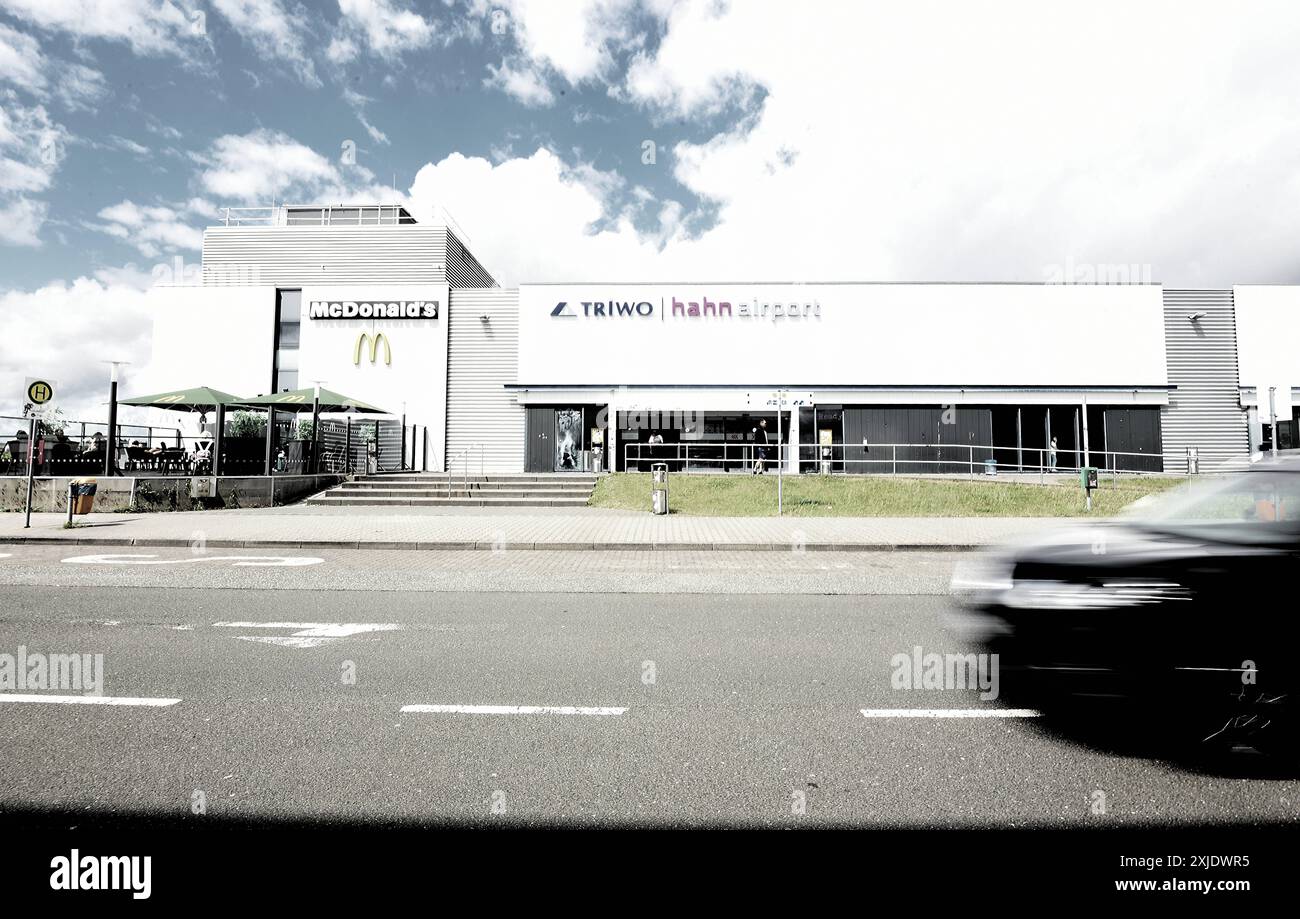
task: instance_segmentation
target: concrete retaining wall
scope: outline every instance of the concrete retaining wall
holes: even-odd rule
[[[341,475],[283,475],[279,476],[223,476],[218,479],[218,497],[214,499],[190,499],[190,477],[96,477],[97,487],[94,512],[115,512],[186,511],[210,508],[243,508],[276,506],[294,502],[340,483],[345,477]],[[38,477],[34,479],[33,511],[66,513],[70,477]],[[3,476],[0,480],[0,511],[22,512],[25,507],[27,481],[25,477]]]

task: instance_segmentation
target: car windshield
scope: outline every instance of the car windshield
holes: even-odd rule
[[[1295,538],[1300,532],[1300,470],[1261,469],[1239,474],[1218,476],[1144,500],[1125,515],[1136,524],[1149,529],[1184,532],[1193,531],[1215,539],[1246,542],[1268,542]]]

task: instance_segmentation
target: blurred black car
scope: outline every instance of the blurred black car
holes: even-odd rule
[[[1120,517],[1103,523],[1065,527],[1050,538],[993,552],[958,567],[951,586],[958,605],[948,625],[998,659],[1003,701],[1092,724],[1124,723],[1165,738],[1203,742],[1228,741],[1293,755],[1297,749],[1297,704],[1300,691],[1300,614],[1296,603],[1300,574],[1300,456],[1258,463],[1246,472],[1212,476],[1142,501]]]

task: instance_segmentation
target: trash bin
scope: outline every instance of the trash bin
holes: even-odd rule
[[[97,487],[97,482],[95,478],[78,478],[72,480],[70,484],[70,497],[73,514],[80,515],[92,513]]]
[[[652,512],[657,515],[668,514],[668,467],[666,463],[653,463],[652,468]]]
[[[991,458],[984,461],[984,474],[990,476],[996,476],[997,472],[997,464],[996,459]]]

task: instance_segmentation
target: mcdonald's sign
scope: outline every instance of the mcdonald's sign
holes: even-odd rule
[[[369,359],[372,364],[376,363],[381,342],[384,350],[384,364],[391,366],[391,349],[387,338],[383,332],[377,332],[373,336],[368,332],[363,331],[358,336],[354,348],[354,364],[359,366],[361,362],[362,349],[365,344],[369,343]]]

